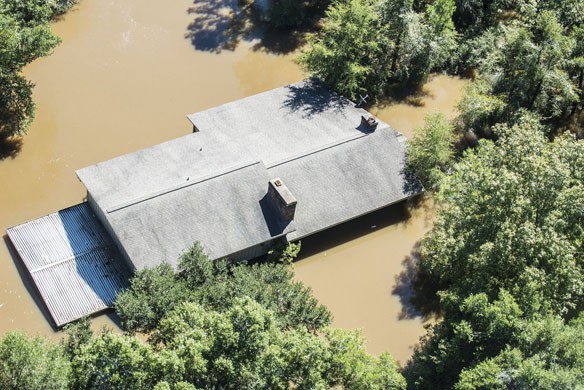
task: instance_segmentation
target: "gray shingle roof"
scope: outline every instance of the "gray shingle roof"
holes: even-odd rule
[[[197,240],[202,242],[213,259],[265,242],[278,235],[296,231],[288,237],[302,237],[406,198],[422,190],[417,181],[407,181],[403,173],[404,150],[397,133],[381,121],[374,133],[360,126],[361,117],[369,114],[345,99],[316,84],[300,82],[187,116],[200,132],[195,133],[79,170],[77,174],[101,209],[135,267],[139,269],[157,264],[164,260],[174,264],[179,254]],[[279,176],[298,200],[295,220],[284,227],[277,221],[266,197],[269,180]]]

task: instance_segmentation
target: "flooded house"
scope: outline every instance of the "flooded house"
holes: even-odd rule
[[[275,240],[294,241],[414,196],[423,190],[418,180],[404,172],[404,137],[348,100],[315,83],[304,82],[275,89],[187,116],[194,133],[78,170],[77,176],[87,189],[87,202],[9,229],[7,233],[57,326],[105,309],[113,303],[116,294],[125,287],[132,272],[167,262],[176,267],[179,256],[196,241],[200,241],[211,258],[250,259],[266,253]]]

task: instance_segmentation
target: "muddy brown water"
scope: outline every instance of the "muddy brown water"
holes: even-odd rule
[[[278,54],[267,50],[254,41],[241,41],[234,50],[218,50],[217,32],[228,25],[229,2],[142,0],[84,0],[52,27],[62,42],[50,57],[39,59],[25,69],[25,75],[35,83],[34,98],[37,104],[37,117],[15,153],[1,156],[0,179],[4,186],[0,194],[0,230],[16,225],[80,202],[84,199],[85,191],[73,172],[82,167],[189,133],[191,128],[184,115],[303,79],[302,72],[294,62],[294,53]],[[405,257],[429,226],[431,208],[415,208],[410,218],[387,217],[384,228],[366,230],[367,234],[349,241],[341,239],[332,246],[329,238],[321,236],[320,242],[307,243],[304,258],[295,265],[297,276],[313,288],[317,297],[330,307],[335,316],[334,326],[363,328],[371,352],[388,350],[402,361],[409,356],[411,346],[423,331],[420,319],[399,321],[394,314],[402,309],[389,291]],[[62,337],[51,326],[33,288],[10,250],[10,244],[0,244],[0,335],[15,329],[56,338]],[[425,106],[403,103],[373,110],[383,119],[406,133],[419,124],[424,112],[439,109],[451,112],[463,82],[439,75],[429,83]],[[105,326],[116,328],[115,321],[103,314],[92,321],[95,329]]]

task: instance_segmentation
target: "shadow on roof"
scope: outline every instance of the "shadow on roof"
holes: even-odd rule
[[[349,100],[333,92],[321,82],[317,80],[312,79],[302,83],[286,87],[289,91],[283,105],[293,111],[302,112],[304,118],[309,118],[314,115],[327,111],[342,111],[348,105],[353,104]]]

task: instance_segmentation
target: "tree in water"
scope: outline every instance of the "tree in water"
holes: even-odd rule
[[[71,370],[70,363],[60,345],[52,345],[46,340],[40,337],[30,338],[21,332],[14,332],[6,334],[0,341],[0,388],[8,390],[18,390],[22,389],[39,390],[43,389],[52,390],[63,390],[68,389]]]
[[[59,42],[58,38],[52,34],[48,22],[57,11],[57,7],[50,2],[26,1],[14,1],[0,0],[0,35],[2,39],[2,49],[0,55],[0,137],[6,137],[26,132],[34,116],[35,105],[32,99],[32,90],[33,84],[25,79],[20,73],[22,68],[37,58],[48,55]]]
[[[351,99],[355,99],[359,94],[372,93],[379,94],[385,82],[385,76],[383,56],[384,48],[380,45],[381,35],[380,20],[370,0],[349,0],[333,3],[326,12],[322,32],[309,38],[309,48],[300,56],[299,61],[309,73],[323,80],[327,85],[331,86],[341,94]]]
[[[443,114],[438,113],[428,115],[425,119],[425,125],[415,130],[414,138],[408,143],[406,155],[407,159],[408,169],[415,172],[427,189],[437,189],[442,176],[450,167],[454,160],[454,128]]]
[[[582,383],[584,368],[584,344],[581,335],[584,330],[584,314],[571,321],[566,321],[552,314],[540,314],[530,315],[523,312],[508,292],[501,289],[497,298],[491,300],[481,293],[462,298],[450,293],[444,293],[442,301],[444,310],[442,322],[432,326],[406,368],[405,372],[409,388],[423,389],[452,388],[459,390],[524,388],[550,390],[576,388]]]
[[[540,125],[533,119],[523,119],[514,127],[500,126],[496,128],[497,142],[482,140],[476,149],[466,151],[462,159],[454,165],[451,174],[443,178],[437,197],[445,207],[440,209],[433,230],[422,240],[420,268],[433,277],[440,289],[451,291],[461,297],[476,293],[484,293],[491,299],[495,299],[501,289],[508,290],[524,311],[533,310],[568,316],[581,310],[584,285],[584,261],[582,247],[584,236],[582,225],[584,198],[584,144],[567,135],[556,138],[554,142],[548,142]]]

